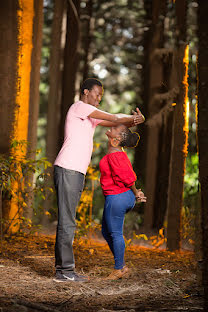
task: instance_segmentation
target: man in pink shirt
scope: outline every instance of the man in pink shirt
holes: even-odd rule
[[[75,103],[70,107],[66,116],[64,142],[62,147],[54,163],[54,181],[57,195],[58,211],[58,219],[55,249],[55,256],[56,276],[54,280],[58,282],[73,281],[83,282],[88,280],[88,278],[75,272],[75,264],[73,250],[73,243],[76,224],[76,210],[84,185],[84,178],[91,158],[93,146],[93,137],[95,129],[97,125],[108,127],[114,126],[120,124],[124,124],[130,127],[138,124],[144,122],[144,118],[139,109],[132,115],[116,114],[111,114],[97,109],[102,98],[103,92],[103,86],[99,80],[91,78],[84,81],[81,88],[81,100]]]

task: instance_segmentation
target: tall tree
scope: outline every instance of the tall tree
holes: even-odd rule
[[[198,1],[199,5],[198,12],[198,33],[199,43],[198,66],[198,140],[199,162],[199,176],[201,201],[202,239],[202,255],[203,259],[202,278],[204,289],[204,309],[206,312],[208,305],[208,208],[207,210],[208,204],[208,77],[207,73],[208,61],[208,39],[207,16],[208,4],[206,0],[202,1]]]
[[[151,27],[152,19],[152,6],[153,4],[151,0],[146,0],[148,1],[144,1],[144,9],[146,13],[145,16],[145,23],[148,30],[144,32],[143,39],[144,52],[143,69],[142,67],[143,78],[142,82],[143,86],[143,93],[142,95],[144,104],[142,110],[142,112],[146,118],[147,116],[147,106],[149,102],[149,81],[150,77],[149,62],[149,58],[151,49],[152,35]],[[138,146],[135,148],[134,163],[134,169],[137,175],[143,184],[145,184],[145,176],[146,160],[147,128],[144,123],[138,127],[138,131],[140,135],[141,139]],[[129,5],[130,5],[131,1],[128,1]],[[150,25],[150,30],[149,28]]]
[[[79,57],[79,50],[80,28],[80,21],[79,17],[80,9],[80,0],[68,0],[67,17],[67,27],[65,48],[64,55],[64,64],[62,86],[61,113],[60,123],[59,130],[60,128],[59,136],[60,142],[59,148],[62,144],[64,135],[64,127],[66,114],[69,108],[73,104],[75,95],[76,77],[78,67]]]
[[[81,33],[81,45],[83,56],[83,66],[79,69],[83,72],[80,72],[80,77],[83,81],[88,78],[89,72],[89,64],[92,57],[92,53],[90,53],[90,45],[92,40],[92,36],[94,28],[93,7],[93,0],[89,0],[86,2],[86,6],[83,11],[83,12],[80,13],[81,25],[82,32]]]
[[[58,152],[60,142],[59,127],[61,115],[61,108],[62,86],[63,66],[64,50],[66,38],[66,26],[67,18],[66,14],[67,6],[67,0],[62,1],[56,0],[54,1],[53,14],[52,26],[51,43],[50,53],[49,68],[49,91],[47,107],[47,116],[46,139],[46,156],[49,161],[53,163]],[[49,192],[47,192],[47,197],[43,204],[43,209],[44,213],[42,217],[41,223],[47,227],[49,220],[46,213],[53,205],[53,198],[51,197]],[[51,185],[52,183],[52,179],[53,169],[52,167],[47,169],[49,174],[46,184]]]
[[[16,77],[17,65],[18,41],[16,40],[18,35],[18,20],[17,15],[18,5],[18,1],[9,0],[11,1],[4,1],[0,3],[0,31],[1,35],[0,48],[0,56],[1,60],[0,65],[0,78],[1,76],[0,91],[1,96],[0,99],[0,122],[1,126],[0,145],[0,154],[8,154],[10,147],[10,137],[13,126],[14,119],[15,117],[14,113],[16,94]]]
[[[33,34],[32,41],[33,46],[31,59],[31,63],[30,88],[29,112],[28,133],[28,143],[29,141],[28,150],[28,156],[34,158],[35,160],[36,154],[35,152],[37,143],[37,125],[39,110],[39,92],[40,74],[41,56],[42,38],[43,16],[43,0],[35,0],[34,3]],[[27,207],[26,216],[31,219],[33,214],[32,203],[34,197],[29,197],[27,203]],[[29,178],[30,185],[34,184],[32,175],[31,177],[26,177],[27,181]],[[31,192],[32,194],[32,187],[28,186]]]
[[[148,59],[149,71],[149,90],[147,116],[150,120],[156,113],[158,113],[161,107],[161,100],[158,101],[158,95],[164,90],[162,90],[164,78],[163,75],[163,63],[161,58],[159,58],[156,52],[163,48],[164,44],[164,20],[166,9],[166,1],[162,0],[157,0],[152,3],[152,22],[150,31],[151,33],[151,46],[149,49],[149,55]],[[159,147],[160,133],[161,121],[155,122],[150,123],[147,132],[147,140],[146,163],[145,192],[148,199],[145,209],[144,220],[144,227],[151,229],[153,225],[154,219],[154,203],[156,199],[155,195],[157,179],[156,175],[157,173],[157,164],[159,153]]]
[[[186,46],[186,20],[187,4],[186,0],[181,1],[176,1],[176,48],[174,52],[173,66],[174,70],[173,79],[178,85],[179,89],[179,93],[176,99],[176,104],[174,112],[172,145],[171,152],[170,173],[169,180],[168,203],[168,217],[167,240],[167,246],[169,250],[175,250],[180,249],[181,237],[181,211],[183,203],[183,191],[185,168],[185,162],[187,154],[188,134],[188,63],[189,53],[188,46]]]
[[[46,155],[49,161],[53,163],[57,154],[60,139],[58,131],[60,120],[61,97],[62,93],[61,87],[62,85],[63,52],[64,50],[66,31],[66,0],[64,1],[54,0],[54,12],[52,25],[51,48],[49,66],[49,92],[47,110],[47,118],[46,141]]]
[[[0,12],[1,16],[1,32],[3,35],[3,40],[1,40],[1,66],[0,68],[1,74],[4,74],[5,82],[3,93],[7,99],[3,98],[1,103],[2,111],[5,112],[4,116],[5,122],[2,118],[4,140],[7,142],[2,144],[1,149],[5,153],[9,153],[9,145],[11,139],[22,140],[27,140],[28,130],[29,103],[30,83],[31,60],[32,44],[33,21],[34,11],[33,0],[14,1],[10,0],[9,1],[0,3],[1,8]],[[8,217],[10,220],[10,230],[13,232],[17,231],[19,227],[19,218],[22,212],[22,207],[19,207],[16,200],[12,199],[8,208]],[[14,193],[18,186],[15,182],[13,187]],[[21,152],[19,152],[17,156],[21,157]]]

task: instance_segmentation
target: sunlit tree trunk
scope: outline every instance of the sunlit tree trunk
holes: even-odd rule
[[[18,44],[17,40],[18,32],[18,20],[17,15],[18,5],[18,1],[10,0],[6,1],[0,1],[0,31],[1,35],[0,46],[0,75],[1,79],[0,88],[0,126],[0,154],[8,154],[10,147],[10,138],[13,127],[16,94],[16,83],[17,83],[15,74],[17,70],[17,62]]]
[[[162,60],[156,55],[155,50],[163,47],[164,41],[164,19],[160,18],[161,16],[165,16],[166,4],[165,0],[157,0],[152,3],[152,14],[151,37],[151,46],[149,52],[149,58],[148,62],[149,66],[149,91],[148,102],[147,117],[150,118],[160,110],[161,106],[161,101],[155,101],[155,95],[162,93],[163,73],[163,67]],[[157,179],[157,164],[159,153],[159,141],[160,129],[161,123],[154,122],[148,127],[147,132],[146,160],[145,187],[145,195],[147,196],[148,200],[145,206],[144,225],[146,229],[151,229],[153,225],[154,219],[154,203],[156,199],[155,195]]]
[[[12,81],[7,87],[6,83],[2,95],[4,92],[11,102],[6,108],[7,100],[1,103],[6,113],[7,111],[11,118],[4,117],[7,122],[3,122],[4,126],[9,125],[8,129],[4,128],[7,133],[7,143],[3,145],[3,150],[8,151],[9,145],[8,145],[11,139],[22,140],[27,140],[28,130],[29,103],[30,83],[31,62],[32,42],[32,32],[34,11],[33,0],[27,0],[1,2],[1,22],[3,25],[4,31],[2,31],[3,39],[0,44],[3,48],[3,56],[1,61],[3,73],[8,81]],[[8,208],[8,217],[10,221],[10,232],[16,232],[19,228],[19,219],[22,213],[22,207],[19,207],[16,199],[12,198]],[[18,189],[17,183],[14,183],[12,187],[14,192]],[[17,152],[19,157],[26,153],[26,149],[24,152]],[[8,68],[4,67],[4,64],[8,64]],[[11,64],[7,63],[11,60]]]
[[[43,16],[43,0],[35,0],[34,3],[34,8],[33,31],[33,39],[32,41],[33,45],[31,61],[30,89],[29,113],[28,134],[28,143],[29,141],[28,150],[28,157],[35,159],[36,155],[35,151],[37,142],[37,125],[39,109],[39,90],[40,74],[41,56],[42,38]],[[26,177],[26,184],[28,187],[28,191],[30,195],[27,201],[27,208],[25,214],[27,218],[31,219],[33,214],[32,202],[33,202],[32,186],[33,182],[33,176],[29,176],[31,177]]]
[[[204,290],[204,311],[206,311],[208,306],[208,76],[207,72],[208,62],[208,35],[207,18],[208,4],[206,0],[202,1],[199,1],[198,18],[198,30],[199,44],[198,67],[198,140],[199,162],[199,177],[201,196],[201,215],[202,225],[201,223],[202,231],[202,258],[203,262],[202,273],[202,278]]]
[[[176,100],[176,104],[174,112],[173,131],[170,167],[169,187],[168,196],[168,216],[167,239],[167,248],[170,250],[176,250],[180,249],[181,239],[181,211],[183,203],[183,190],[185,170],[185,163],[187,154],[188,136],[188,121],[189,117],[188,96],[188,60],[189,50],[185,43],[186,37],[186,13],[187,5],[186,0],[176,2],[176,48],[174,52],[173,67],[175,71],[172,79],[179,85],[179,93]]]
[[[9,155],[10,149],[10,137],[12,132],[15,115],[16,85],[16,75],[14,74],[17,70],[17,62],[18,44],[17,40],[18,32],[18,22],[17,15],[18,5],[18,1],[9,0],[7,1],[0,1],[0,31],[1,35],[0,46],[0,76],[1,80],[0,85],[0,126],[0,153],[5,155]],[[2,201],[1,209],[2,207],[2,216],[4,220],[8,220],[10,207],[7,198],[0,198]]]
[[[63,74],[62,91],[61,110],[61,114],[59,130],[59,149],[63,143],[64,131],[64,127],[66,114],[69,108],[74,102],[75,91],[76,77],[79,59],[79,49],[80,27],[79,13],[80,9],[80,0],[72,1],[73,0],[68,0],[67,19],[67,26],[66,41],[64,55],[64,67]]]

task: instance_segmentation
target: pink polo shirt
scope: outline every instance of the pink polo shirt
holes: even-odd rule
[[[68,111],[66,118],[65,125],[65,129],[64,142],[60,151],[54,163],[56,165],[64,168],[74,170],[86,174],[87,169],[90,162],[93,148],[93,137],[96,126],[103,120],[100,120],[88,117],[93,111],[97,110],[97,108],[89,104],[87,104],[81,101],[78,101],[71,106]]]

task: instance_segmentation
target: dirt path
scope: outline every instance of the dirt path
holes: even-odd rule
[[[75,243],[75,254],[77,271],[90,275],[90,283],[57,283],[53,281],[54,271],[54,236],[29,236],[27,237],[7,237],[3,243],[3,248],[0,258],[0,312],[13,311],[22,312],[49,311],[82,311],[102,312],[113,311],[127,311],[131,312],[138,311],[202,311],[202,301],[201,292],[197,284],[194,257],[192,252],[173,253],[134,246],[128,247],[126,254],[126,263],[132,270],[131,276],[127,279],[116,281],[106,281],[102,279],[109,274],[113,266],[113,259],[105,243],[79,241]]]

